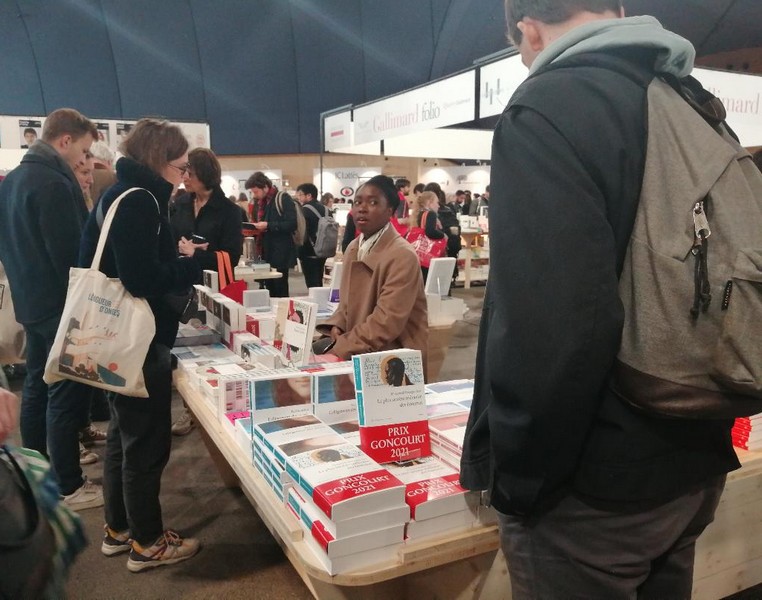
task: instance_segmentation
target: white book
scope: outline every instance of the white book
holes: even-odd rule
[[[209,289],[213,293],[219,292],[219,276],[217,271],[211,270],[203,270],[203,283],[205,287]]]
[[[421,521],[411,520],[406,526],[406,543],[416,542],[424,538],[434,537],[443,535],[472,528],[478,524],[478,507],[473,507],[474,512],[464,511],[444,515],[430,519]]]
[[[314,438],[318,439],[325,436],[330,436],[334,440],[335,432],[311,414],[302,416],[262,422],[254,421],[253,430],[255,442],[262,446],[262,450],[267,449],[276,454],[276,458],[285,466],[286,458],[281,446],[290,452],[299,447],[293,444]]]
[[[355,397],[355,391],[352,361],[343,362],[344,367],[330,370],[312,371],[313,389],[313,400],[314,414],[324,422],[328,424],[357,419],[357,405]]]
[[[456,402],[472,400],[474,388],[474,380],[470,379],[461,379],[449,381],[432,383],[426,385],[427,397],[427,403],[440,402]]]
[[[407,349],[353,355],[357,404],[362,449],[377,462],[389,462],[423,457],[431,454],[429,429],[426,411],[423,364],[420,351]]]
[[[253,334],[263,341],[270,342],[274,341],[276,327],[275,314],[271,313],[268,314],[247,312],[245,319],[245,330]]]
[[[257,423],[304,416],[312,414],[312,388],[311,375],[292,368],[288,368],[270,372],[265,376],[260,377],[255,375],[249,379],[250,398],[252,405],[252,419]]]
[[[448,448],[446,448],[432,441],[431,447],[433,454],[439,458],[444,462],[454,468],[459,470],[460,466],[461,454]]]
[[[180,324],[174,345],[174,347],[190,346],[214,344],[220,342],[221,338],[220,334],[206,325],[202,325]]]
[[[276,330],[273,345],[280,350],[286,360],[287,364],[298,366],[309,364],[311,357],[311,348],[315,330],[318,307],[315,303],[303,300],[291,298],[285,298],[279,300],[276,316]]]
[[[467,491],[459,485],[459,471],[442,462],[436,455],[423,458],[402,463],[390,463],[385,466],[393,475],[406,484],[406,501],[411,508],[411,517],[418,522],[447,514],[467,511],[479,504],[479,495]]]
[[[294,495],[300,505],[310,505],[312,513],[320,515],[319,519],[330,534],[336,539],[358,535],[374,530],[407,523],[410,518],[410,507],[406,504],[387,507],[382,510],[352,518],[336,521],[327,518],[300,486],[292,486],[289,492],[289,496]]]
[[[344,443],[331,446],[322,446],[330,440],[327,435],[321,443],[312,443],[307,451],[286,456],[287,471],[298,484],[311,497],[314,504],[329,518],[335,521],[356,517],[363,514],[376,512],[404,502],[404,484],[355,446]]]
[[[247,457],[252,458],[252,422],[250,416],[237,419],[235,423],[235,438],[240,447]]]
[[[294,494],[293,490],[289,490],[286,501],[293,511],[298,514],[305,528],[320,545],[329,558],[337,558],[360,552],[403,542],[405,526],[404,522],[385,527],[381,527],[353,536],[348,536],[337,539],[324,524],[327,520],[323,514],[307,502],[301,502],[298,494]]]
[[[435,438],[441,444],[462,451],[466,427],[469,415],[465,412],[442,416],[434,418],[429,421],[432,438]]]

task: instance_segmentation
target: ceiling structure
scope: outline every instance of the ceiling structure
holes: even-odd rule
[[[43,115],[61,106],[73,106],[92,118],[129,119],[159,115],[178,120],[196,120],[210,123],[213,149],[220,154],[266,154],[316,152],[319,148],[319,113],[339,106],[367,102],[464,69],[476,59],[506,48],[503,0],[55,0],[0,0],[0,114],[30,116]],[[624,0],[628,14],[655,14],[665,26],[692,40],[701,56],[741,48],[762,47],[762,0]]]

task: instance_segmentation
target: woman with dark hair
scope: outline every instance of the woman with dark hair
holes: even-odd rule
[[[182,181],[188,169],[188,142],[180,129],[166,121],[142,119],[136,123],[120,146],[123,157],[116,164],[117,182],[104,193],[86,224],[81,243],[79,266],[91,265],[100,233],[99,214],[104,217],[112,203],[126,192],[113,220],[100,268],[107,276],[118,278],[133,296],[147,299],[154,314],[156,331],[143,365],[143,373],[149,397],[141,398],[113,394],[109,399],[111,418],[107,441],[103,481],[106,526],[101,551],[108,556],[129,552],[127,568],[134,572],[158,566],[177,563],[194,555],[199,549],[198,541],[164,529],[159,494],[162,474],[169,458],[171,442],[171,406],[172,388],[170,351],[177,333],[179,315],[163,297],[186,290],[200,277],[200,265],[193,256],[197,248],[191,241],[179,241],[184,257],[178,257],[168,219],[168,203],[173,191]]]
[[[187,193],[177,199],[171,221],[174,238],[178,243],[184,240],[193,244],[196,259],[203,269],[217,271],[216,251],[224,251],[228,253],[233,266],[237,265],[241,255],[243,240],[241,222],[241,213],[237,206],[226,197],[220,186],[221,178],[221,166],[216,156],[210,149],[196,148],[188,154],[189,168],[182,179]],[[192,239],[194,235],[199,237],[195,243]],[[181,247],[180,254],[184,253]]]

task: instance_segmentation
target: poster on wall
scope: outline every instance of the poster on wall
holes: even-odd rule
[[[110,126],[108,122],[95,122],[96,128],[98,132],[98,137],[99,141],[103,141],[106,145],[111,146],[110,141]]]
[[[313,169],[313,182],[318,188],[321,194],[329,192],[338,198],[347,201],[353,199],[358,187],[371,178],[376,175],[381,174],[382,170],[381,167],[365,167],[357,168],[349,167],[347,168],[330,168],[322,170],[322,190],[321,187],[321,173],[320,169]]]
[[[117,138],[116,143],[117,145],[121,143],[129,132],[133,126],[133,123],[117,122],[116,125],[116,130]]]
[[[21,119],[19,122],[20,144],[20,149],[28,149],[42,134],[42,124],[41,120]]]

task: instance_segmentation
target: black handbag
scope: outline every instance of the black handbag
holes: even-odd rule
[[[198,303],[195,288],[191,286],[189,290],[181,293],[168,293],[163,296],[163,301],[171,310],[181,323],[186,323],[198,313]]]

